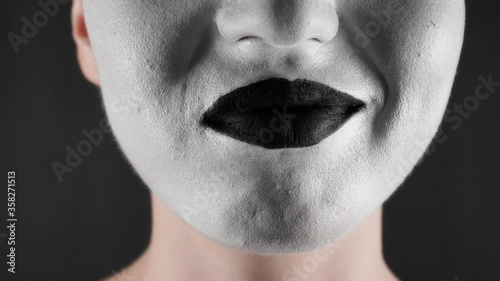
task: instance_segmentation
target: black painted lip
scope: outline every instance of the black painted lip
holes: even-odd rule
[[[297,80],[291,81],[280,78],[271,78],[235,90],[219,98],[215,103],[202,117],[201,124],[217,132],[243,142],[268,149],[299,148],[314,146],[333,134],[355,114],[365,108],[365,103],[345,93],[340,92],[326,85],[307,80]]]

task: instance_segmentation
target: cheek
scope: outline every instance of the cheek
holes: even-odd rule
[[[369,166],[378,182],[385,181],[385,186],[398,186],[410,172],[421,157],[434,136],[442,119],[450,95],[463,42],[465,14],[463,1],[375,1],[368,4],[364,1],[355,1],[340,7],[344,13],[344,27],[352,39],[351,45],[357,52],[370,58],[382,73],[386,85],[385,103],[374,121],[369,144]]]
[[[184,52],[189,40],[178,40],[184,34],[197,33],[184,30],[198,13],[196,9],[190,6],[194,1],[161,1],[145,3],[137,1],[110,0],[108,1],[85,1],[85,14],[87,19],[89,32],[99,70],[104,102],[110,121],[122,147],[129,150],[149,149],[143,145],[152,139],[139,137],[145,135],[154,138],[160,138],[159,133],[167,131],[171,134],[167,139],[180,138],[181,129],[190,127],[182,123],[182,95],[178,93],[183,86],[176,77],[180,72],[179,65],[183,65]]]
[[[104,82],[103,89],[112,89],[117,98],[133,91],[152,92],[157,92],[167,84],[177,83],[183,72],[182,66],[188,64],[184,59],[189,56],[190,47],[195,43],[193,38],[199,38],[202,31],[198,27],[203,26],[198,18],[207,14],[210,8],[202,5],[202,1],[150,1],[146,2],[125,0],[111,0],[107,1],[84,1],[85,16],[87,20],[88,29],[98,66],[100,76]],[[153,83],[164,83],[155,89],[149,87]]]
[[[383,74],[386,84],[386,102],[376,121],[374,132],[377,139],[387,141],[389,145],[397,146],[395,138],[400,138],[399,142],[416,135],[428,140],[434,133],[442,118],[451,90],[462,46],[465,19],[463,1],[393,1],[373,1],[368,5],[360,1],[345,8],[346,22],[345,28],[349,29],[356,49],[370,57]]]

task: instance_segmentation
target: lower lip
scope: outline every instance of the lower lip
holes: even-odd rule
[[[299,106],[301,107],[267,108],[231,115],[226,118],[210,122],[210,127],[216,131],[243,142],[268,149],[301,148],[310,147],[318,144],[333,134],[343,126],[352,116],[360,111],[362,107],[355,107],[340,111],[334,108],[326,106],[322,107],[321,106],[311,107]]]

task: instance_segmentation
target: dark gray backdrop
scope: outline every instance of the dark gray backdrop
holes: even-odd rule
[[[76,64],[74,45],[71,38],[69,4],[65,4],[27,44],[21,44],[16,55],[7,36],[9,32],[21,33],[23,16],[31,19],[40,8],[36,1],[16,0],[3,0],[0,4],[0,100],[1,128],[0,153],[2,177],[13,168],[17,173],[17,182],[16,277],[6,274],[6,220],[6,184],[0,187],[0,280],[94,280],[118,270],[138,256],[148,243],[150,227],[149,193],[124,160],[110,135],[106,135],[102,144],[94,147],[92,153],[60,183],[51,168],[52,161],[64,162],[67,146],[75,148],[84,138],[82,131],[96,129],[104,116],[97,90],[83,79]],[[459,124],[454,113],[452,121],[443,123],[443,135],[433,151],[405,184],[385,205],[384,228],[384,249],[389,265],[403,280],[456,281],[500,280],[500,125],[500,87],[488,99],[481,101]],[[500,20],[497,0],[468,1],[468,22],[464,52],[449,108],[467,102],[470,110],[474,105],[475,88],[480,84],[478,77],[493,76],[493,80],[500,81]]]

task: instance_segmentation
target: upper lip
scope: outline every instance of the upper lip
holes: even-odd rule
[[[350,117],[364,108],[365,103],[347,94],[320,83],[301,79],[291,81],[281,78],[271,78],[235,90],[219,98],[209,110],[202,117],[201,124],[218,132],[248,143],[270,149],[308,147],[319,143],[340,128]],[[263,134],[268,134],[266,138]]]

